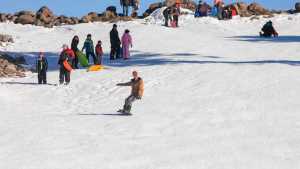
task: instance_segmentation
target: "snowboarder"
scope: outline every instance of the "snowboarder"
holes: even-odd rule
[[[111,31],[110,32],[110,41],[111,45],[110,60],[114,60],[115,58],[118,59],[120,58],[120,52],[121,48],[120,47],[121,43],[118,32],[117,27],[117,25],[115,24],[113,24],[113,27]]]
[[[94,46],[92,38],[92,35],[90,34],[88,34],[86,39],[84,43],[84,45],[82,49],[82,51],[85,50],[86,52],[86,56],[89,63],[89,57],[92,56],[93,58],[94,64],[96,64],[96,59],[94,50]]]
[[[40,52],[38,58],[36,62],[36,70],[38,74],[38,83],[41,84],[47,84],[47,74],[48,66],[48,62],[43,52]]]
[[[64,61],[67,61],[71,66],[72,60],[75,56],[75,55],[72,49],[69,49],[68,45],[64,44],[62,48],[63,48],[63,50],[60,55],[58,63],[60,66],[59,80],[60,84],[64,84],[65,81],[67,86],[70,82],[70,76],[71,72],[66,69],[64,65]]]
[[[278,34],[273,26],[273,25],[272,21],[268,21],[264,26],[263,25],[262,32],[260,32],[260,36],[263,37],[273,37],[271,36],[277,37],[278,35]]]
[[[75,54],[75,58],[73,59],[72,64],[73,69],[78,69],[78,56],[76,55],[76,51],[77,52],[79,51],[78,46],[79,42],[79,38],[77,35],[73,37],[71,45],[71,48]]]
[[[133,44],[132,46],[132,38],[130,34],[129,35],[130,31],[127,29],[126,29],[122,37],[122,48],[123,52],[122,50],[123,54],[122,55],[125,60],[129,59],[130,54],[129,49],[130,46],[132,49]]]
[[[97,59],[97,64],[102,65],[102,59],[103,55],[102,42],[103,41],[99,40],[96,46],[96,50],[95,48]]]
[[[144,83],[142,79],[138,76],[138,72],[136,71],[134,71],[132,72],[133,78],[132,80],[126,83],[118,83],[117,86],[131,86],[131,92],[130,96],[126,98],[125,103],[123,107],[119,112],[130,115],[132,113],[130,113],[132,105],[132,104],[134,101],[142,99],[142,98],[144,91]]]

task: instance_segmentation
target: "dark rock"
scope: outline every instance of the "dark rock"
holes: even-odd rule
[[[31,15],[20,15],[14,22],[14,23],[19,24],[19,23],[24,25],[27,24],[34,24],[35,22],[35,17]]]
[[[0,34],[0,42],[9,42],[13,43],[14,41],[12,36],[10,35]]]

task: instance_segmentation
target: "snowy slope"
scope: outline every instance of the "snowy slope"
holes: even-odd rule
[[[172,169],[298,169],[300,165],[300,107],[299,102],[300,80],[299,41],[300,15],[280,15],[272,19],[281,36],[277,39],[261,39],[256,37],[260,28],[267,19],[253,20],[246,18],[236,18],[230,21],[220,21],[210,18],[194,19],[188,16],[181,18],[180,28],[176,29],[162,27],[158,24],[146,24],[142,21],[125,22],[118,23],[120,35],[126,28],[131,30],[134,40],[132,59],[127,62],[119,61],[112,63],[108,62],[109,44],[109,31],[113,25],[106,23],[97,23],[58,27],[52,29],[30,26],[24,26],[7,23],[0,24],[0,33],[13,34],[16,43],[0,49],[15,55],[25,55],[29,63],[33,63],[37,53],[43,50],[51,63],[48,79],[50,85],[44,86],[35,85],[37,79],[36,74],[30,74],[24,79],[0,79],[0,168],[9,169]],[[80,47],[87,33],[92,33],[94,41],[101,39],[104,45],[106,69],[100,72],[88,73],[84,69],[73,72],[70,86],[53,86],[58,83],[57,56],[63,43],[69,43],[76,33],[81,38]],[[121,88],[114,85],[128,80],[132,70],[138,70],[145,83],[145,95],[143,100],[135,103],[131,117],[116,116],[102,114],[114,114],[116,110],[122,106],[123,100],[129,93],[129,88]]]

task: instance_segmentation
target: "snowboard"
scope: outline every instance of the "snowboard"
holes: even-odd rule
[[[131,116],[133,114],[129,113],[125,113],[124,114],[123,109],[119,109],[117,112],[121,114],[119,115],[127,116]]]
[[[82,52],[81,51],[77,51],[76,54],[76,55],[78,58],[79,62],[82,67],[88,67],[89,65],[86,55]]]
[[[73,70],[71,66],[67,61],[66,59],[63,63],[64,68],[68,71],[71,72]]]

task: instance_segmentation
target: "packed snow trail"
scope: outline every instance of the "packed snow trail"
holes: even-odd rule
[[[132,58],[128,61],[117,61],[113,63],[108,61],[109,45],[108,33],[113,25],[106,23],[83,24],[72,26],[57,27],[52,29],[30,26],[24,26],[7,23],[0,24],[0,31],[7,34],[12,34],[16,40],[15,44],[0,49],[12,54],[25,55],[29,63],[33,63],[39,50],[45,51],[50,63],[48,78],[49,85],[36,85],[38,75],[30,74],[24,79],[0,79],[0,168],[19,169],[91,169],[99,168],[114,169],[229,169],[235,168],[244,169],[298,169],[300,165],[300,112],[299,98],[300,84],[299,37],[300,15],[281,15],[272,19],[281,37],[277,39],[261,39],[256,37],[262,25],[267,19],[253,20],[238,18],[226,22],[208,18],[195,19],[183,18],[179,29],[164,28],[158,24],[145,24],[141,21],[118,23],[120,36],[127,27],[133,36]],[[94,41],[101,39],[106,53],[104,61],[107,69],[97,72],[88,72],[84,69],[74,71],[71,76],[71,84],[67,86],[55,86],[58,82],[57,56],[63,43],[69,43],[75,34],[79,35],[81,47],[87,33],[92,33]],[[104,114],[114,114],[123,104],[124,99],[128,96],[130,89],[116,86],[118,82],[125,82],[130,79],[132,70],[138,70],[145,83],[145,95],[142,100],[134,103],[132,111],[133,116],[117,116]]]

